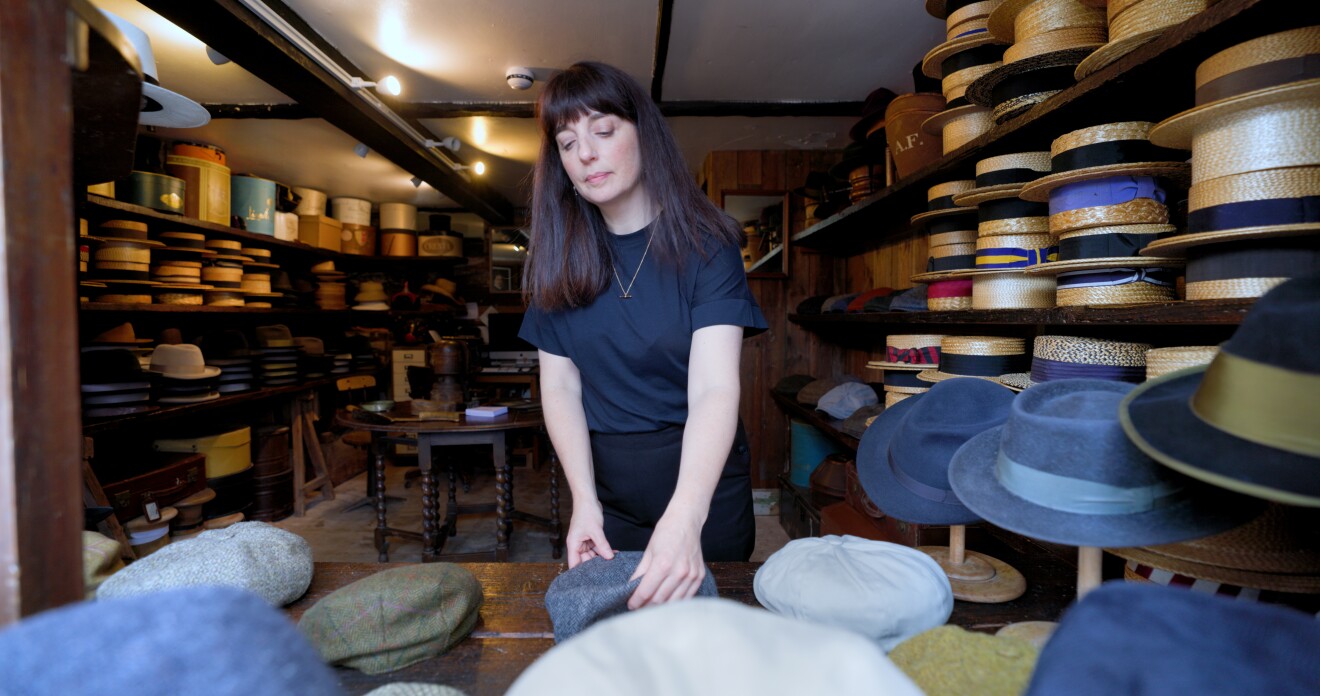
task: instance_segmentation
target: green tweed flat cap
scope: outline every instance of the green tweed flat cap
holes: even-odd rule
[[[974,693],[983,696],[1018,696],[1026,689],[1036,663],[1038,651],[1034,645],[1022,639],[971,632],[954,625],[945,625],[928,630],[901,643],[890,652],[889,658],[929,696],[957,696]]]

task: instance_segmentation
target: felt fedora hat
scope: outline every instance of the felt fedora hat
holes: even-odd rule
[[[868,362],[868,367],[884,369],[924,369],[938,366],[940,361],[940,344],[945,335],[935,334],[891,334],[886,337],[886,349],[883,360]]]
[[[1147,351],[1146,358],[1146,380],[1151,380],[1181,369],[1192,367],[1207,365],[1212,361],[1220,349],[1216,346],[1174,346],[1176,347],[1154,348]]]
[[[1143,383],[1121,405],[1123,428],[1142,451],[1172,469],[1219,486],[1290,505],[1320,506],[1320,478],[1314,475],[1320,456],[1315,416],[1320,410],[1320,358],[1312,348],[1320,338],[1320,275],[1287,281],[1260,298],[1231,338],[1208,366],[1183,369]]]
[[[941,361],[938,368],[925,370],[917,375],[921,380],[932,383],[960,377],[976,377],[993,381],[1003,374],[1023,371],[1028,365],[1025,342],[1022,338],[984,336],[945,336],[941,342]]]
[[[1054,335],[1041,335],[1034,338],[1031,372],[1002,375],[999,379],[1000,383],[1019,392],[1036,384],[1060,379],[1081,378],[1109,380],[1136,383],[1144,380],[1146,352],[1152,347],[1148,344],[1082,337]]]
[[[982,159],[978,161],[975,167],[976,177],[976,187],[955,196],[956,204],[962,206],[975,206],[987,201],[1005,198],[1015,198],[1025,184],[1050,173],[1050,153],[1045,151],[1006,154]]]
[[[949,472],[953,489],[966,506],[999,527],[1043,541],[1077,546],[1110,547],[1172,543],[1211,535],[1237,526],[1257,515],[1261,507],[1245,497],[1197,482],[1151,460],[1128,440],[1118,420],[1118,405],[1134,386],[1121,382],[1086,379],[1063,379],[1040,384],[1021,393],[1015,400],[1006,424],[973,437],[955,455]]]
[[[1077,65],[1074,76],[1078,81],[1105,67],[1144,44],[1154,39],[1171,27],[1181,23],[1207,8],[1210,0],[1110,0],[1107,4],[1108,42],[1088,56]]]
[[[913,224],[945,216],[964,215],[977,211],[974,207],[957,205],[954,201],[955,195],[974,188],[976,184],[974,180],[967,179],[943,182],[930,187],[927,193],[927,210],[913,216],[909,221]]]
[[[859,480],[867,495],[881,510],[897,519],[913,523],[936,525],[964,525],[980,521],[981,517],[962,505],[948,483],[948,463],[962,444],[982,431],[1004,424],[1015,394],[987,380],[969,379],[951,379],[932,385],[928,392],[903,401],[882,413],[866,431],[859,446],[856,460]]]
[[[206,365],[203,353],[197,345],[189,344],[167,345],[156,346],[151,356],[150,371],[172,380],[199,380],[217,377],[220,373],[220,368]]]
[[[1161,224],[1134,224],[1094,227],[1071,231],[1058,235],[1057,258],[1033,266],[1027,269],[1028,274],[1057,274],[1069,271],[1112,268],[1181,267],[1184,263],[1183,259],[1139,255],[1144,247],[1177,230],[1173,225]]]
[[[90,342],[95,345],[118,346],[131,346],[146,345],[154,342],[149,338],[138,338],[131,322],[126,322],[99,333]]]
[[[1168,196],[1165,182],[1157,177],[1147,176],[1119,175],[1059,186],[1049,192],[1049,223],[1051,233],[1057,236],[1074,231],[1103,226],[1149,224],[1169,224],[1170,218],[1166,200]]]
[[[1020,195],[1025,200],[1047,202],[1051,191],[1063,185],[1121,175],[1155,176],[1185,183],[1190,169],[1187,152],[1155,146],[1148,138],[1153,123],[1143,121],[1129,121],[1102,124],[1075,130],[1058,137],[1051,144],[1052,173],[1026,185]]]
[[[209,112],[195,101],[160,86],[154,56],[148,34],[125,19],[109,12],[101,11],[130,43],[140,59],[143,76],[142,88],[143,102],[138,121],[141,125],[180,128],[187,128],[205,125],[210,121]]]
[[[1251,120],[1273,113],[1314,114],[1317,96],[1320,92],[1320,72],[1315,68],[1316,55],[1320,53],[1320,26],[1307,26],[1252,39],[1214,54],[1197,67],[1195,79],[1195,107],[1163,121],[1151,131],[1152,141],[1164,147],[1197,149],[1201,140],[1215,137],[1213,132],[1244,118]]]
[[[865,100],[861,117],[850,129],[850,138],[854,141],[859,141],[869,138],[874,130],[884,128],[884,116],[886,107],[896,96],[894,92],[881,86],[869,93]]]
[[[966,278],[958,279],[931,280],[927,288],[927,310],[932,311],[958,311],[971,309],[972,295],[972,281]]]

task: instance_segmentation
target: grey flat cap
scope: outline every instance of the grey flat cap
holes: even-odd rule
[[[613,561],[595,557],[558,576],[546,591],[545,604],[553,622],[556,643],[563,642],[598,621],[627,611],[627,601],[641,582],[641,577],[629,583],[629,579],[640,563],[644,552],[616,552]],[[712,575],[709,568],[698,590],[697,596],[718,597],[718,591]]]

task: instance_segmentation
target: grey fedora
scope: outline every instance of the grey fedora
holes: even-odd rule
[[[547,590],[545,597],[545,606],[552,620],[556,643],[563,642],[599,621],[626,612],[628,600],[642,581],[640,577],[630,583],[629,579],[640,563],[644,552],[616,552],[612,561],[599,557],[586,561],[556,577]],[[718,591],[712,575],[708,568],[696,596],[718,597]]]
[[[980,521],[980,517],[962,504],[950,487],[948,472],[950,461],[961,445],[976,435],[1006,422],[1015,393],[986,379],[959,378],[936,383],[928,392],[900,402],[878,417],[866,431],[859,447],[857,462],[859,480],[867,495],[885,513],[897,519],[921,524],[962,525]]]
[[[1133,388],[1132,384],[1092,379],[1068,379],[1042,383],[1021,393],[1013,403],[1007,423],[970,439],[954,456],[950,469],[950,483],[964,505],[999,527],[1041,540],[1076,546],[1112,547],[1163,544],[1200,538],[1230,529],[1258,514],[1262,506],[1252,499],[1199,483],[1154,462],[1129,442],[1118,421],[1118,405]]]

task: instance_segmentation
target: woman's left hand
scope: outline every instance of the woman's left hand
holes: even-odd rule
[[[642,581],[628,601],[628,610],[692,597],[696,594],[706,573],[700,542],[702,522],[682,515],[665,514],[657,524],[642,559],[630,580],[642,576]]]

